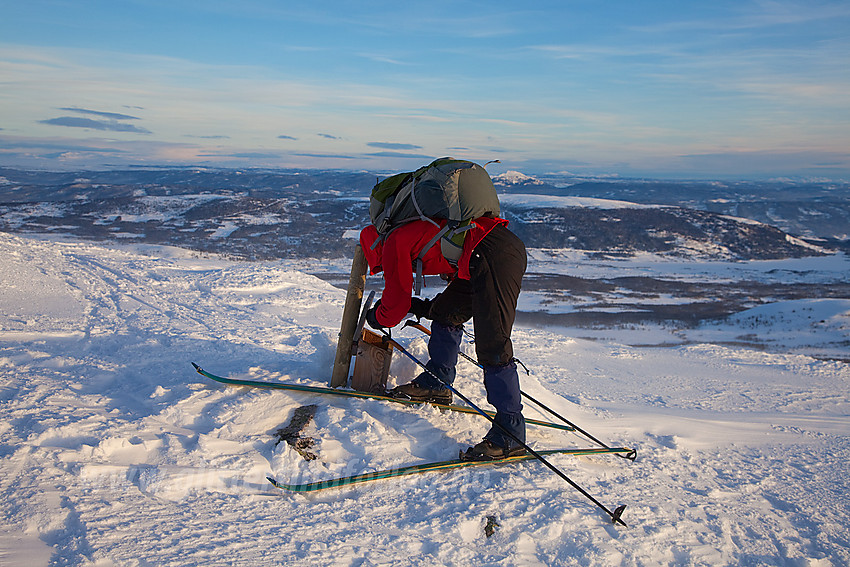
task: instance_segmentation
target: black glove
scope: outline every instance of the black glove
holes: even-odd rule
[[[365,319],[367,324],[374,329],[380,331],[385,331],[384,326],[379,323],[376,318],[376,312],[381,303],[379,299],[372,308],[367,310]]]
[[[418,319],[424,318],[431,319],[429,315],[432,301],[428,299],[424,300],[417,297],[411,297],[411,306],[409,312],[415,316]]]

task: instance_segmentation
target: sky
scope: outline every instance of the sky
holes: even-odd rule
[[[758,178],[850,179],[850,3],[846,0],[715,0],[711,2],[566,0],[412,1],[166,0],[0,0],[0,166],[52,169],[108,168],[132,165],[309,168],[379,171],[406,170],[443,156],[502,163],[497,167],[533,174],[563,172],[578,175],[701,179]]]

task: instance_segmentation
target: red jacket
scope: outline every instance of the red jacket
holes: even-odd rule
[[[361,230],[360,241],[372,275],[383,271],[385,284],[381,299],[381,303],[376,312],[377,321],[387,327],[393,327],[402,321],[410,309],[415,269],[415,261],[422,249],[440,229],[427,221],[419,220],[402,225],[390,232],[385,241],[372,248],[378,236],[376,228],[372,224]],[[432,246],[423,257],[423,275],[454,275],[462,279],[470,279],[469,264],[473,249],[494,227],[500,224],[507,225],[508,221],[500,218],[481,217],[473,221],[473,228],[467,232],[457,270],[441,255],[439,242]]]

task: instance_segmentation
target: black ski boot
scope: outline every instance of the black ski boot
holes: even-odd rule
[[[387,392],[392,398],[407,399],[418,402],[430,402],[447,405],[452,403],[452,392],[446,388],[440,389],[430,389],[422,387],[414,382],[398,386]]]
[[[526,451],[524,447],[517,445],[509,449],[498,446],[488,439],[484,439],[483,441],[468,449],[460,452],[460,459],[466,461],[486,461],[504,459],[509,457],[525,455]]]

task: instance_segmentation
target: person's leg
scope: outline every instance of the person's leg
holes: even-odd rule
[[[396,387],[390,392],[393,396],[406,398],[418,401],[432,401],[440,403],[450,403],[452,399],[451,391],[446,388],[445,384],[453,384],[456,373],[456,365],[463,332],[463,323],[472,317],[472,293],[469,281],[457,279],[451,282],[444,291],[437,295],[431,302],[427,317],[433,320],[431,326],[431,335],[428,342],[429,360],[426,365],[428,372],[420,373],[412,382]]]
[[[473,317],[476,337],[475,341],[478,360],[484,368],[484,380],[488,401],[497,411],[495,421],[519,440],[525,443],[525,422],[522,413],[521,393],[516,365],[513,361],[513,350],[510,335],[515,318],[517,302],[521,287],[521,280],[526,268],[526,252],[521,240],[504,227],[496,227],[475,249],[470,267],[473,296]],[[499,427],[494,425],[484,438],[505,452],[521,449],[516,441]]]
[[[470,264],[472,296],[472,313],[476,336],[476,350],[479,362],[485,366],[502,366],[510,363],[513,358],[511,331],[515,320],[517,303],[526,266],[526,251],[522,241],[506,228],[498,226],[479,244],[473,252]]]
[[[457,362],[460,344],[462,340],[463,327],[446,325],[437,321],[433,321],[431,327],[431,333],[428,343],[429,360],[425,366],[434,376],[425,371],[413,380],[421,387],[434,390],[445,389],[445,384],[452,384],[455,378]]]
[[[496,410],[495,421],[498,425],[491,428],[484,438],[501,448],[512,449],[520,445],[513,437],[525,444],[526,438],[526,432],[525,421],[522,413],[521,395],[517,367],[513,361],[505,365],[484,367],[484,381],[488,401]]]

